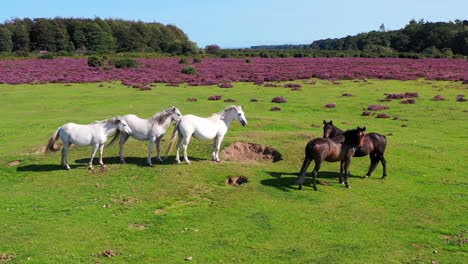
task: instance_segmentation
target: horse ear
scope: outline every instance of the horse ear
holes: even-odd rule
[[[334,121],[331,120],[329,124],[332,125],[333,123],[332,122]]]
[[[366,126],[365,128],[364,126],[362,131],[366,131]]]
[[[326,125],[328,123],[324,120],[323,119],[323,124]]]

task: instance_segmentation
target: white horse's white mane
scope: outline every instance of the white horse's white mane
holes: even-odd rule
[[[158,124],[162,124],[171,114],[175,112],[176,108],[175,107],[171,107],[166,109],[161,112],[157,113],[153,116],[150,119],[153,121],[157,122]]]

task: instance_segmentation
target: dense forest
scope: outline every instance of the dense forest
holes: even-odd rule
[[[257,50],[301,50],[324,51],[336,51],[352,53],[359,51],[368,54],[378,54],[382,56],[391,56],[400,53],[409,53],[426,55],[432,57],[450,57],[454,54],[464,55],[468,55],[468,20],[455,20],[455,22],[428,22],[411,20],[403,29],[397,30],[387,31],[383,23],[378,30],[340,38],[318,40],[309,45],[283,45],[261,46],[253,46],[252,49]]]
[[[52,19],[43,18],[29,19],[13,19],[0,24],[0,52],[26,52],[37,51],[87,53],[140,52],[159,52],[173,54],[186,54],[197,50],[196,44],[190,41],[185,33],[174,25],[165,25],[158,23],[149,23],[111,19],[101,19],[61,18],[57,17]]]

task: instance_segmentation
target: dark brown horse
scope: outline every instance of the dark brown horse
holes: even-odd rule
[[[362,128],[358,127],[357,129],[347,131],[342,133],[344,138],[343,142],[338,142],[328,138],[317,138],[309,141],[305,149],[305,157],[297,182],[299,186],[298,189],[301,189],[304,182],[306,173],[311,161],[315,160],[315,166],[313,172],[313,187],[315,191],[317,191],[316,180],[318,172],[323,161],[334,162],[341,161],[340,178],[340,183],[344,182],[347,188],[351,188],[348,182],[349,172],[349,166],[352,158],[357,148],[363,145],[365,136],[364,132],[366,128]]]
[[[365,138],[363,146],[358,148],[355,153],[353,157],[361,157],[369,155],[371,162],[369,169],[365,177],[370,177],[380,161],[383,167],[383,174],[382,179],[384,179],[387,175],[386,161],[384,155],[386,149],[387,141],[385,136],[377,133],[368,133]],[[328,122],[324,120],[323,135],[324,138],[330,138],[335,141],[340,142],[344,142],[343,131],[333,125],[332,121]]]

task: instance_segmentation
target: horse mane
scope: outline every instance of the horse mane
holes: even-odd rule
[[[171,107],[166,109],[161,112],[157,113],[153,116],[150,119],[150,121],[156,122],[157,124],[161,124],[165,122],[168,117],[174,112],[174,107]]]
[[[344,132],[342,134],[345,138],[345,143],[349,144],[350,145],[354,145],[358,146],[360,143],[360,131],[357,129],[352,129]]]

